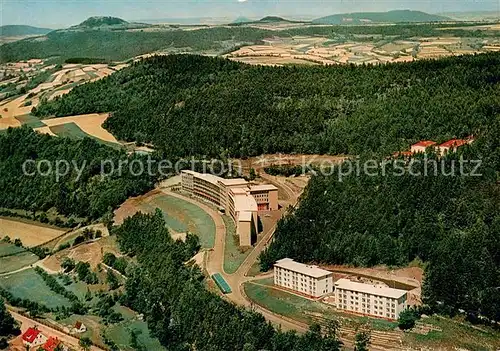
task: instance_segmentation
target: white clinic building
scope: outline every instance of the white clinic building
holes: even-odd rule
[[[288,289],[316,298],[333,292],[333,273],[329,271],[320,268],[316,266],[303,264],[295,261],[289,258],[285,258],[278,261],[274,265],[274,284],[281,287]]]
[[[381,318],[392,320],[398,319],[400,313],[407,308],[407,291],[403,290],[390,288],[382,285],[374,285],[356,282],[346,279],[339,279],[335,284],[335,299],[337,308],[349,312]]]

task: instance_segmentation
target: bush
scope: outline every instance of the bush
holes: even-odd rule
[[[400,313],[398,321],[398,327],[402,330],[408,330],[412,329],[415,325],[415,324],[418,319],[418,315],[414,311],[410,309],[406,309]]]

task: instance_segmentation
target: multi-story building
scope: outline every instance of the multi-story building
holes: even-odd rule
[[[257,203],[259,211],[263,211],[272,210],[270,211],[278,210],[278,189],[273,185],[264,184],[266,185],[254,185],[250,186],[250,193],[255,199]]]
[[[236,225],[236,230],[240,240],[240,246],[251,246],[255,239],[258,232],[258,211],[278,210],[278,189],[273,185],[251,185],[244,179],[226,179],[208,174],[203,174],[188,170],[181,171],[181,189],[195,197],[205,200],[215,205],[233,219]]]
[[[335,284],[335,299],[337,308],[349,312],[377,317],[392,320],[396,320],[401,312],[407,308],[407,291],[403,290],[395,289],[380,285],[374,285],[356,282],[346,279],[340,279]]]
[[[274,264],[274,284],[309,296],[317,298],[333,292],[333,273],[313,265],[308,265],[297,262],[289,258],[285,258],[278,261]]]

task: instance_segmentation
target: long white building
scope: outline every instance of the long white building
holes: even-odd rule
[[[240,240],[240,246],[251,246],[258,233],[258,211],[278,210],[278,189],[273,185],[254,185],[250,184],[244,179],[226,179],[209,174],[203,174],[188,170],[181,171],[181,189],[190,195],[209,202],[226,211],[226,214],[232,218],[236,225],[236,230]]]
[[[274,284],[315,298],[328,294],[333,292],[333,273],[329,271],[320,268],[316,266],[303,264],[295,261],[289,258],[285,258],[278,261],[274,264]]]
[[[403,290],[395,289],[380,285],[374,285],[356,282],[346,279],[339,279],[335,284],[335,299],[337,308],[349,312],[392,320],[396,320],[401,312],[407,308],[407,291]]]

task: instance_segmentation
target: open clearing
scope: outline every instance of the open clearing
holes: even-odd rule
[[[30,247],[37,246],[53,239],[54,238],[59,236],[65,232],[65,230],[42,225],[31,224],[23,221],[1,218],[0,219],[0,237],[3,237],[7,235],[13,240],[19,238],[25,246]]]
[[[69,123],[73,123],[77,125],[83,132],[89,135],[102,140],[113,143],[118,143],[115,137],[103,128],[102,125],[110,115],[106,113],[102,114],[92,114],[73,116],[57,118],[46,119],[42,120],[45,125],[51,127],[62,125]]]
[[[92,268],[95,269],[99,263],[101,263],[105,253],[110,252],[118,256],[122,256],[119,252],[116,242],[116,237],[107,236],[97,240],[82,244],[60,251],[49,257],[43,261],[43,266],[52,271],[58,271],[61,269],[60,264],[65,257],[73,258],[76,261],[89,262]]]
[[[70,306],[70,301],[62,296],[51,291],[42,278],[32,269],[29,269],[10,275],[0,277],[0,286],[8,291],[18,298],[27,299],[38,302],[45,305],[50,308],[54,308],[60,306]]]
[[[161,209],[168,227],[177,233],[191,232],[199,236],[201,244],[203,248],[213,248],[215,239],[215,224],[210,216],[199,207],[191,203],[175,197],[166,194],[157,189],[152,191],[145,195],[127,200],[119,209],[115,211],[115,224],[121,224],[128,217],[133,215],[138,212],[151,213],[157,208]]]

